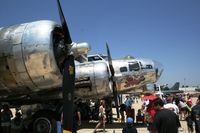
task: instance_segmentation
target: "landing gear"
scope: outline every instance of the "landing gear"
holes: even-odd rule
[[[44,111],[46,112],[41,111],[43,112],[38,112],[38,113],[34,115],[34,119],[32,123],[33,133],[55,133],[56,131],[56,121],[55,112],[53,115],[53,112],[48,112]]]
[[[33,132],[36,133],[50,133],[52,129],[52,124],[51,119],[44,117],[40,117],[36,119],[33,123]]]

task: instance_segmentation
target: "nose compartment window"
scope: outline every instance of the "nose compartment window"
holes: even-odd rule
[[[152,65],[146,65],[146,69],[152,69],[153,68]]]
[[[127,72],[127,67],[120,67],[120,72]]]
[[[140,69],[139,63],[133,63],[129,64],[129,71],[139,71]]]

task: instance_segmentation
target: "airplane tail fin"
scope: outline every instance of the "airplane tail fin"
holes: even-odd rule
[[[170,90],[179,90],[180,82],[176,82],[174,85],[174,86],[171,87]]]

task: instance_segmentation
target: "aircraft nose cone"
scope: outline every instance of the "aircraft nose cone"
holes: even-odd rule
[[[154,61],[154,66],[156,74],[156,80],[158,80],[162,74],[162,73],[164,69],[163,70],[163,65],[159,62],[158,61]]]

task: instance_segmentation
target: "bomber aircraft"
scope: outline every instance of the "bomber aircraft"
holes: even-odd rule
[[[155,61],[148,59],[126,59],[112,60],[109,49],[107,44],[107,56],[98,55],[93,55],[87,56],[90,46],[86,43],[76,43],[72,42],[65,19],[60,6],[59,0],[57,0],[58,3],[60,16],[62,25],[61,25],[49,20],[42,20],[20,24],[8,27],[4,27],[0,28],[0,73],[1,71],[0,80],[0,103],[7,103],[13,107],[21,107],[24,117],[30,118],[25,123],[27,127],[32,129],[36,133],[48,133],[56,131],[54,126],[53,126],[58,118],[61,111],[62,111],[63,99],[62,87],[63,83],[64,68],[63,65],[65,60],[75,62],[75,87],[74,92],[76,97],[87,98],[101,98],[107,96],[112,95],[116,98],[117,93],[121,93],[137,89],[148,83],[156,82],[159,78],[163,70],[162,65]],[[73,65],[69,65],[67,70],[73,73]],[[74,56],[75,60],[68,58],[70,55]]]

